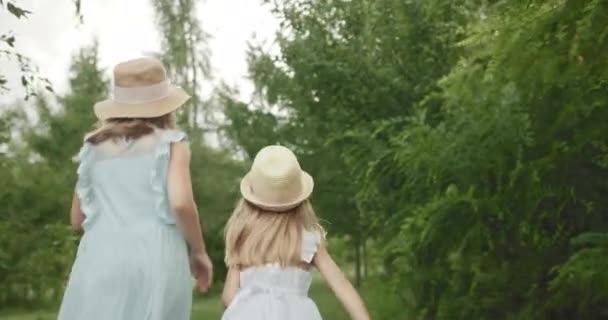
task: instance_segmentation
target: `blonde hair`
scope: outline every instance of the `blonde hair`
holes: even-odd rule
[[[173,113],[169,113],[159,117],[151,118],[113,118],[102,121],[97,124],[97,128],[85,136],[85,141],[94,144],[98,144],[110,139],[117,139],[121,138],[136,139],[151,133],[156,129],[168,129],[175,128],[175,119]]]
[[[283,266],[298,266],[302,264],[301,254],[302,234],[303,230],[324,232],[308,200],[290,211],[278,213],[264,210],[254,206],[245,200],[240,199],[226,226],[225,233],[225,261],[228,266],[251,267],[271,263],[279,263]]]

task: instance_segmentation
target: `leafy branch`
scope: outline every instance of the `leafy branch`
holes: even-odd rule
[[[32,12],[28,10],[22,8],[18,6],[12,1],[8,1],[6,4],[6,10],[7,10],[18,19],[25,18],[27,18],[29,14],[33,13]],[[0,6],[5,7],[4,2],[4,0],[0,0]]]
[[[20,82],[25,91],[25,101],[34,96],[39,88],[43,88],[49,92],[53,92],[52,85],[48,79],[39,75],[38,68],[32,63],[31,59],[18,52],[16,48],[17,37],[10,31],[0,35],[0,59],[12,60],[16,61],[21,73]],[[19,20],[28,18],[32,11],[19,6],[16,1],[12,1],[0,0],[0,10],[5,9],[12,15]],[[7,86],[8,80],[6,75],[0,74],[0,93],[6,93],[11,89]],[[73,0],[75,8],[75,13],[81,23],[82,22],[81,7],[81,0]]]

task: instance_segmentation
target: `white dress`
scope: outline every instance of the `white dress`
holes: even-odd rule
[[[282,267],[276,263],[262,266],[249,268],[240,272],[240,287],[239,291],[224,313],[222,320],[322,320],[316,304],[307,296],[312,280],[311,271],[296,267]],[[302,261],[310,264],[320,243],[321,237],[319,233],[304,231],[302,242]]]

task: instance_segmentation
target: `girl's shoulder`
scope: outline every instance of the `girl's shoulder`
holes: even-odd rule
[[[188,139],[187,135],[184,131],[177,129],[157,129],[152,133],[133,140],[120,139],[116,140],[109,140],[95,144],[91,142],[85,137],[84,141],[77,155],[72,158],[73,162],[81,163],[91,161],[96,157],[93,156],[99,152],[101,156],[112,154],[126,145],[130,145],[135,153],[140,153],[149,150],[151,151],[156,150],[157,155],[168,155],[170,149],[169,147],[172,143],[184,141]]]

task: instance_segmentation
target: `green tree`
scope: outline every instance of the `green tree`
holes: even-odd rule
[[[251,49],[250,70],[259,95],[287,116],[280,129],[272,129],[283,142],[298,149],[304,164],[316,178],[315,202],[331,233],[349,234],[353,240],[358,281],[361,273],[362,249],[368,235],[375,229],[368,228],[376,219],[374,208],[363,208],[358,192],[362,178],[357,173],[366,171],[367,164],[376,160],[377,155],[382,152],[387,138],[374,134],[376,126],[388,119],[395,121],[411,112],[413,105],[436,86],[435,82],[457,60],[449,43],[463,36],[452,29],[470,17],[463,2],[445,4],[392,1],[313,2],[309,1],[282,1],[275,3],[275,12],[282,26],[277,38],[282,52],[276,57],[256,47]],[[252,123],[245,131],[259,131],[258,123]],[[243,123],[231,112],[229,117],[233,123]],[[449,11],[452,20],[439,23]],[[383,223],[376,230],[386,227]],[[255,111],[256,117],[262,111]]]
[[[37,106],[38,121],[26,135],[26,140],[32,151],[38,154],[53,167],[60,169],[66,167],[65,163],[74,157],[82,144],[84,135],[89,131],[93,129],[93,125],[97,120],[92,110],[94,104],[107,98],[109,81],[99,63],[98,46],[96,42],[90,47],[81,49],[74,57],[70,68],[69,93],[58,98],[59,110],[53,112],[52,107],[46,99],[39,99]]]
[[[196,15],[197,1],[193,0],[150,0],[156,12],[157,22],[161,36],[162,50],[161,57],[173,81],[184,88],[192,97],[186,109],[181,113],[180,124],[190,130],[198,128],[200,122],[209,125],[212,115],[208,105],[202,98],[201,91],[201,85],[211,77],[211,72],[209,59],[210,53],[207,43],[208,35],[204,32]]]
[[[13,113],[2,113],[2,131],[0,145],[6,152],[0,155],[0,170],[3,180],[3,186],[0,190],[0,197],[4,206],[0,223],[0,283],[0,306],[55,302],[62,295],[64,283],[73,260],[74,239],[67,224],[70,200],[73,193],[75,180],[75,165],[71,160],[78,150],[85,132],[90,129],[93,120],[91,111],[93,103],[106,95],[107,83],[98,65],[97,46],[81,50],[73,59],[70,78],[71,92],[59,99],[59,110],[53,110],[50,99],[40,95],[36,102],[36,122],[29,122],[23,109],[17,108]]]
[[[603,22],[608,9],[605,1],[423,1],[274,1],[272,7],[282,26],[278,39],[280,54],[276,56],[254,47],[249,67],[259,95],[269,107],[253,110],[245,104],[230,103],[227,114],[233,126],[230,133],[248,153],[264,140],[291,144],[302,156],[304,164],[317,178],[317,194],[322,215],[334,223],[335,231],[377,238],[383,246],[387,275],[392,281],[409,317],[420,319],[598,319],[606,317],[606,232],[606,138],[607,128],[606,64],[598,55],[606,49],[608,29]],[[376,318],[395,316],[379,313]]]

